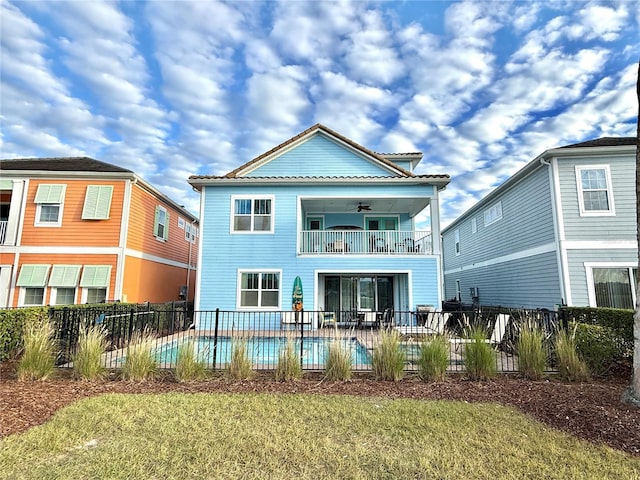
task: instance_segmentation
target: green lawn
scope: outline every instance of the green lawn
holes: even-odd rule
[[[387,400],[344,396],[244,394],[175,394],[135,395],[111,394],[82,400],[62,410],[47,424],[0,440],[0,478],[111,479],[291,478],[488,479],[582,479],[640,479],[640,460],[606,447],[597,447],[553,430],[529,419],[513,409],[493,404],[470,404],[446,401]]]

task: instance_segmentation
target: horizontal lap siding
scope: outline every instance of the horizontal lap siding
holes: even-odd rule
[[[443,250],[445,270],[461,267],[526,250],[555,241],[551,195],[548,167],[541,167],[494,199],[488,202],[471,215],[453,223],[443,235]],[[501,201],[503,218],[489,225],[484,226],[484,211],[497,203]],[[460,231],[460,255],[455,255],[455,229]],[[471,220],[475,216],[478,232],[472,233]]]
[[[265,164],[247,175],[248,176],[325,176],[329,174],[333,176],[349,175],[368,176],[387,176],[391,175],[388,171],[369,161],[322,135],[316,135],[300,145]]]
[[[23,220],[23,228],[21,240],[21,245],[80,246],[94,246],[99,247],[118,246],[121,226],[125,181],[73,180],[55,180],[39,179],[30,181],[29,185]],[[37,206],[34,202],[37,189],[40,184],[62,184],[66,185],[63,207],[62,227],[34,227]],[[109,220],[83,220],[82,215],[87,185],[114,185]]]
[[[635,164],[635,158],[631,155],[615,156],[592,157],[571,159],[564,158],[559,161],[560,188],[562,200],[562,208],[566,240],[635,240],[636,232]],[[612,183],[613,196],[615,208],[615,216],[580,216],[576,172],[576,166],[589,166],[591,165],[609,165]]]
[[[123,295],[127,295],[125,301],[139,303],[148,301],[154,303],[173,301],[179,299],[180,288],[188,283],[187,278],[187,269],[168,265],[128,256],[125,259],[125,272],[123,286]],[[191,291],[188,298],[193,298],[193,285],[195,281],[195,272],[191,271],[190,276]]]
[[[635,266],[638,261],[637,251],[633,249],[588,249],[583,250],[568,250],[567,254],[567,258],[571,289],[571,305],[576,306],[587,306],[589,305],[585,262],[614,263],[624,263]]]
[[[445,273],[445,298],[455,298],[456,287],[455,283],[456,279],[460,280],[462,299],[463,303],[471,303],[470,287],[479,288],[479,300],[482,305],[499,305],[511,307],[542,308],[553,308],[555,304],[562,303],[555,251],[489,266],[451,273]]]
[[[159,257],[187,264],[189,260],[189,253],[190,245],[192,257],[197,251],[197,239],[194,245],[185,239],[185,230],[178,227],[178,217],[184,218],[186,223],[191,223],[179,211],[156,197],[138,185],[133,186],[131,198],[131,210],[126,243],[127,248]],[[163,207],[169,212],[169,237],[167,241],[158,240],[154,234],[155,210],[158,205]]]
[[[108,254],[44,254],[26,254],[24,253],[20,255],[18,269],[16,273],[17,275],[24,264],[70,265],[111,265],[111,272],[108,294],[109,299],[113,299],[115,289],[117,256]],[[13,303],[13,307],[18,305],[18,296],[20,287],[16,287]],[[45,295],[45,304],[49,302],[50,296],[50,288],[46,288]],[[51,275],[51,267],[48,274]]]

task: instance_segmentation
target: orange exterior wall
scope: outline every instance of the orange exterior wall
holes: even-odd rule
[[[105,181],[101,180],[79,180],[67,179],[61,180],[31,179],[29,183],[26,203],[24,211],[22,236],[20,241],[21,245],[74,246],[118,246],[122,219],[124,192],[126,182],[122,180]],[[66,184],[66,189],[63,203],[62,222],[62,227],[34,227],[37,204],[33,203],[39,184]],[[82,220],[82,213],[87,185],[114,185],[110,210],[110,218],[106,220]]]
[[[179,293],[182,286],[187,284],[187,270],[184,268],[172,266],[134,257],[129,256],[125,258],[125,271],[123,289],[123,298],[130,302],[133,297],[138,302],[148,301],[153,303],[174,300],[180,300]],[[194,296],[196,271],[192,270],[189,275],[189,292],[187,299],[192,300]]]
[[[111,273],[107,295],[108,299],[114,299],[113,297],[115,290],[117,256],[107,254],[85,255],[79,254],[75,255],[63,254],[26,254],[22,253],[19,258],[18,273],[24,264],[72,265],[111,265]],[[14,296],[11,302],[14,307],[18,306],[19,293],[20,287],[15,287]],[[47,286],[45,289],[44,304],[46,305],[50,303],[51,288]],[[78,285],[76,296],[76,303],[80,303],[81,299],[81,289]]]

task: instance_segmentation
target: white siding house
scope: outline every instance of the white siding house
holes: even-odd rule
[[[449,175],[416,175],[412,170],[422,157],[422,153],[378,154],[360,145],[319,123],[223,176],[192,176],[188,182],[201,192],[201,239],[199,255],[203,268],[197,279],[196,309],[204,312],[216,309],[253,312],[292,310],[292,287],[297,276],[303,281],[305,310],[334,312],[339,320],[355,311],[414,310],[417,304],[439,305],[443,297],[440,243],[431,241],[440,237],[438,194],[449,182]],[[421,213],[429,218],[429,228],[419,227],[415,219]]]
[[[447,299],[456,297],[458,287],[462,303],[472,303],[471,289],[474,288],[480,304],[515,307],[552,308],[557,305],[632,308],[635,303],[635,282],[638,258],[636,238],[635,155],[636,137],[604,138],[548,150],[533,160],[448,226],[442,232],[445,292]]]

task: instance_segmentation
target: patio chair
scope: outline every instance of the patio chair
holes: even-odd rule
[[[501,343],[506,332],[507,328],[506,329],[510,316],[511,315],[505,314],[498,314],[495,321],[491,336],[484,341],[492,345],[497,345]],[[454,345],[456,349],[462,345],[467,344],[473,342],[473,340],[468,338],[450,338],[450,343]]]
[[[331,311],[331,312],[320,311],[319,313],[320,319],[320,328],[324,328],[326,326],[330,326],[332,325],[337,328],[337,321],[336,317],[335,312]]]

